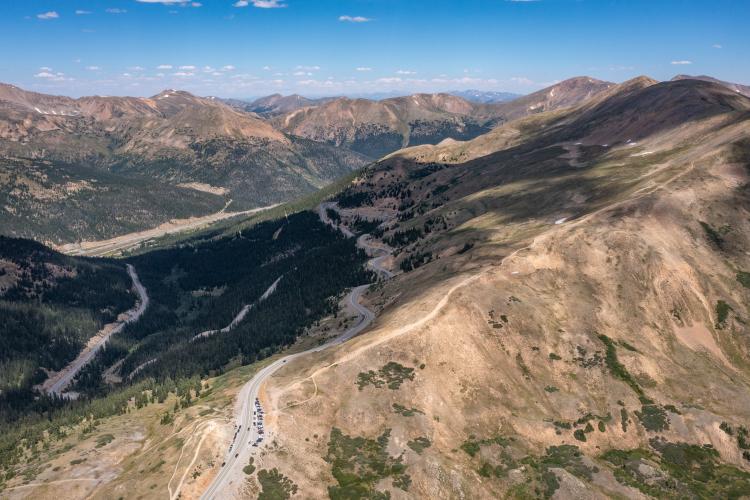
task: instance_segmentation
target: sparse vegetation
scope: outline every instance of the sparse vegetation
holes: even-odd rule
[[[638,410],[635,413],[643,426],[645,428],[649,431],[662,431],[669,428],[669,422],[666,411],[660,406],[656,404],[646,404],[642,406],[640,413]]]
[[[605,361],[607,367],[612,375],[628,384],[631,388],[639,397],[643,401],[649,401],[646,397],[644,392],[636,381],[618,359],[616,347],[613,341],[605,335],[599,335],[599,339],[605,344],[606,350]]]
[[[736,278],[739,283],[744,287],[746,288],[750,288],[750,273],[748,272],[742,271],[738,271],[736,274]]]
[[[417,414],[423,414],[423,412],[415,408],[406,408],[405,406],[395,403],[392,406],[394,412],[401,415],[405,417],[411,417]]]
[[[258,480],[261,486],[261,490],[258,496],[258,500],[284,500],[288,499],[298,491],[298,487],[288,478],[282,474],[275,468],[270,470],[262,469],[257,474]]]
[[[546,454],[538,458],[529,456],[519,461],[529,467],[533,473],[530,479],[535,486],[533,497],[542,498],[551,498],[558,489],[560,485],[556,475],[551,469],[559,468],[567,471],[577,477],[590,481],[596,468],[585,465],[582,459],[583,456],[578,447],[573,445],[560,445],[547,448]]]
[[[249,459],[249,463],[243,467],[243,471],[246,475],[250,475],[254,473],[256,469],[254,465],[254,459],[255,458],[251,457]]]
[[[111,434],[104,434],[100,436],[99,436],[96,441],[96,448],[100,448],[105,446],[111,442],[115,439],[113,435]]]
[[[497,436],[481,440],[477,440],[474,436],[470,436],[460,447],[464,452],[473,457],[480,451],[482,446],[487,446],[495,444],[502,446],[508,446],[513,439],[502,436]]]
[[[717,317],[716,324],[717,328],[721,329],[725,327],[729,314],[732,309],[728,303],[723,300],[718,300],[715,307],[716,317]]]
[[[750,489],[750,474],[733,466],[720,463],[718,452],[709,445],[699,445],[683,443],[671,443],[664,440],[654,438],[649,441],[654,452],[642,449],[628,450],[611,450],[603,454],[602,458],[616,467],[614,471],[616,479],[623,484],[637,488],[649,496],[660,498],[742,498]],[[650,471],[647,477],[643,471]]]
[[[709,240],[720,249],[723,249],[724,244],[724,240],[720,233],[707,223],[703,221],[699,221],[706,235]]]
[[[424,450],[425,449],[431,446],[431,442],[428,438],[424,437],[418,437],[409,441],[406,445],[417,453],[421,455]]]
[[[378,388],[385,386],[392,390],[396,390],[400,388],[401,384],[405,381],[414,379],[414,368],[406,367],[396,362],[389,362],[377,371],[370,370],[367,372],[359,372],[357,380],[357,385],[360,390],[364,389],[368,384]]]
[[[406,472],[406,465],[402,463],[401,457],[395,458],[388,456],[387,449],[391,430],[386,430],[376,439],[370,439],[362,437],[351,437],[344,434],[337,428],[333,428],[329,439],[328,450],[325,460],[331,464],[333,476],[339,484],[328,487],[329,495],[333,500],[340,500],[358,498],[371,498],[380,499],[387,498],[386,494],[377,490],[375,486],[381,480],[389,477],[393,479],[394,486],[404,489],[408,487],[411,482]]]

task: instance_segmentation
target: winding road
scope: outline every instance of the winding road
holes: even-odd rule
[[[319,346],[280,358],[257,372],[251,380],[245,384],[239,392],[235,418],[239,429],[225,456],[222,468],[201,497],[202,500],[224,499],[230,496],[226,491],[235,478],[244,477],[241,468],[247,464],[254,451],[259,449],[251,446],[259,437],[256,427],[252,425],[253,406],[263,384],[266,380],[287,363],[308,354],[322,351],[332,346],[340,345],[363,331],[375,319],[375,313],[360,304],[359,300],[370,284],[354,287],[346,297],[349,305],[360,315],[357,323],[335,338]],[[368,235],[362,235],[357,240],[357,245],[371,255],[379,254],[368,261],[368,266],[385,279],[395,276],[392,272],[382,266],[383,261],[390,256],[391,250],[386,247],[372,245],[368,240]],[[317,208],[321,221],[338,229],[349,238],[356,236],[345,226],[334,224],[327,215],[326,210],[330,208],[335,209],[336,205],[332,203],[323,203]],[[180,491],[175,491],[172,498],[176,498]]]
[[[53,375],[42,384],[42,389],[49,394],[61,395],[70,384],[81,369],[90,362],[98,351],[105,346],[110,337],[119,332],[128,324],[138,320],[143,315],[149,304],[149,299],[146,289],[141,283],[135,269],[131,264],[127,264],[127,271],[139,298],[134,308],[125,313],[126,319],[106,326],[90,340],[88,344],[79,354],[77,358],[60,371]]]

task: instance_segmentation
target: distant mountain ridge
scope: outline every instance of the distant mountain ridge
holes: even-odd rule
[[[484,91],[472,89],[467,90],[456,90],[447,92],[447,93],[467,100],[471,102],[482,103],[497,103],[510,101],[522,97],[523,94],[499,91]]]
[[[694,76],[681,74],[673,77],[672,81],[689,79],[706,81],[719,84],[737,92],[747,97],[750,97],[750,85],[746,85],[724,81],[709,76],[703,75]]]
[[[301,108],[320,105],[335,99],[335,97],[307,98],[297,94],[289,95],[285,96],[281,94],[274,94],[252,100],[222,99],[223,102],[236,109],[266,117],[272,117],[276,115],[287,113]]]
[[[432,94],[418,94],[375,101],[366,99],[338,98],[317,106],[305,107],[276,117],[273,122],[278,129],[296,135],[354,150],[373,158],[378,158],[404,147],[426,144],[436,144],[447,138],[464,141],[472,139],[489,131],[498,124],[536,113],[573,106],[615,85],[588,77],[579,77],[567,80],[529,95],[505,102],[494,103],[477,103],[448,93]]]
[[[138,206],[148,213],[160,214],[163,218],[141,217],[144,225],[127,225],[131,230],[144,229],[176,217],[205,215],[208,207],[221,208],[231,197],[233,210],[258,207],[289,200],[318,189],[367,162],[367,158],[347,150],[285,134],[257,115],[236,110],[217,99],[197,97],[187,92],[169,89],[149,98],[92,96],[75,99],[29,92],[12,85],[0,85],[0,158],[13,173],[18,186],[6,185],[13,194],[23,192],[17,203],[33,198],[39,204],[49,190],[56,192],[54,200],[62,201],[81,194],[81,189],[71,190],[63,186],[78,186],[89,178],[85,168],[107,175],[107,182],[89,184],[96,194],[110,193],[108,201],[118,192],[135,194],[131,188],[148,189],[147,183],[132,183],[128,178],[151,181],[153,187],[184,185],[204,184],[227,192],[226,197],[204,193],[197,196],[174,196],[164,199],[160,209],[145,203]],[[115,216],[101,221],[96,206],[83,206],[64,203],[59,205],[66,225],[77,226],[78,238],[115,236],[124,226],[114,223],[130,216],[132,211],[114,199],[111,207]],[[30,181],[25,172],[15,165],[44,161],[44,186]],[[0,223],[17,221],[12,204],[0,209]],[[75,221],[81,218],[99,220],[97,232]],[[54,242],[70,241],[70,231],[62,231]],[[41,202],[40,214],[54,205]],[[46,237],[39,233],[23,233],[23,236]],[[129,185],[128,190],[115,189],[115,185]],[[48,184],[49,179],[58,179],[61,184]],[[137,200],[149,200],[146,193]]]

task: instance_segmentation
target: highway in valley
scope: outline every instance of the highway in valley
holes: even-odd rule
[[[46,380],[42,385],[42,389],[49,394],[62,395],[81,369],[90,362],[98,351],[105,346],[111,336],[121,331],[127,324],[137,321],[146,310],[149,304],[149,299],[146,289],[140,281],[135,269],[131,264],[127,264],[127,271],[132,281],[133,286],[139,297],[134,307],[126,312],[124,319],[107,325],[91,339],[75,360]]]
[[[240,391],[235,409],[236,434],[225,456],[223,465],[218,474],[201,497],[202,500],[214,500],[230,498],[229,487],[236,481],[242,481],[245,475],[242,469],[248,463],[250,458],[259,447],[252,446],[261,436],[257,422],[263,419],[253,413],[262,413],[256,405],[261,387],[266,380],[287,363],[308,354],[322,351],[330,347],[341,344],[362,332],[375,318],[375,313],[359,303],[360,297],[371,285],[365,284],[353,288],[345,299],[357,313],[359,317],[355,325],[349,328],[336,337],[321,345],[304,351],[282,357],[257,372],[250,381],[245,384]],[[392,277],[393,273],[383,267],[383,261],[390,256],[391,251],[388,247],[371,245],[366,234],[357,239],[358,246],[374,257],[368,261],[368,266],[385,279]],[[324,203],[317,207],[321,221],[338,229],[346,236],[350,238],[355,236],[348,228],[334,223],[327,215],[326,209],[337,209],[334,203]],[[180,494],[176,491],[173,498]]]

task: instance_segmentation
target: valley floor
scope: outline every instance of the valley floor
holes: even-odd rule
[[[162,224],[154,228],[127,234],[105,240],[70,243],[58,246],[56,250],[69,255],[80,256],[117,256],[147,244],[151,241],[167,235],[190,232],[204,228],[222,220],[254,214],[276,207],[278,204],[237,212],[226,212],[232,200],[229,200],[223,209],[215,213],[204,216],[185,219],[176,219]]]

